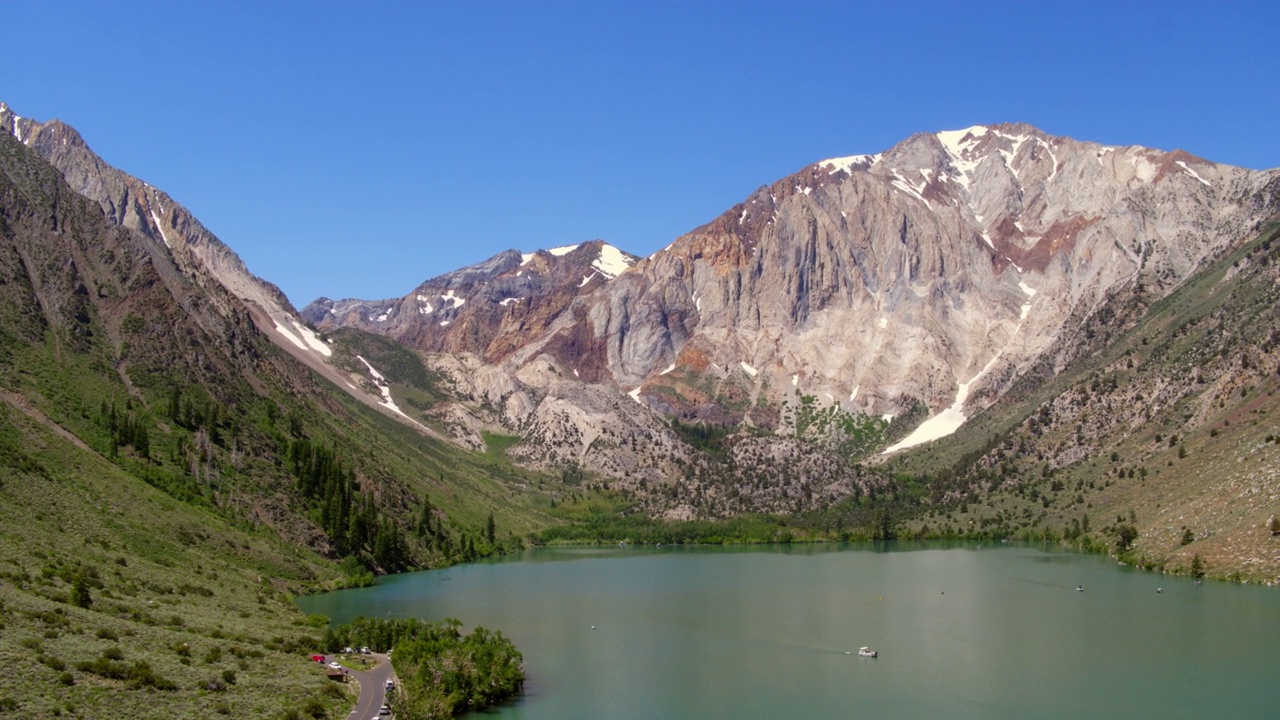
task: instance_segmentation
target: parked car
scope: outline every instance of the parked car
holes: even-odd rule
[[[331,669],[338,670],[342,667],[337,661],[332,661],[327,664]]]

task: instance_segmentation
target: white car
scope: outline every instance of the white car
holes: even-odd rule
[[[332,661],[328,663],[328,667],[335,670],[340,670],[342,666],[336,661]]]

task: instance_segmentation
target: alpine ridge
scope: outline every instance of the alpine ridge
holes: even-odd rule
[[[1089,319],[1119,296],[1159,298],[1205,262],[1251,233],[1274,208],[1277,174],[1215,164],[1181,151],[1106,146],[1048,135],[1026,124],[1002,124],[912,136],[884,152],[823,160],[776,181],[617,277],[571,290],[563,280],[543,296],[523,295],[521,312],[536,313],[536,322],[514,322],[503,292],[473,296],[464,325],[392,319],[425,312],[427,295],[445,300],[448,282],[517,267],[515,251],[429,283],[396,303],[316,302],[303,313],[324,330],[347,325],[390,335],[424,351],[470,352],[513,375],[544,361],[584,382],[611,384],[654,411],[688,420],[757,427],[776,434],[796,434],[804,403],[880,428],[896,418],[920,428],[891,447],[900,450],[952,432],[968,417],[997,398],[1034,365],[1060,370],[1076,358]]]

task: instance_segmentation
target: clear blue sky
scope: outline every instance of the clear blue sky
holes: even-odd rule
[[[320,295],[373,299],[404,295],[421,281],[511,248],[531,250],[599,238],[644,256],[721,213],[755,189],[823,158],[883,150],[909,135],[991,122],[1025,121],[1055,134],[1112,144],[1184,149],[1208,159],[1255,168],[1280,167],[1280,2],[1087,2],[522,2],[24,2],[4,0],[0,95],[19,115],[72,123],[105,160],[171,193],[243,257],[253,272],[280,285],[299,307]]]

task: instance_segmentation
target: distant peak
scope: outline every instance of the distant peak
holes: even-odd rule
[[[639,259],[601,240],[593,240],[585,243],[555,247],[521,254],[521,266],[527,265],[540,254],[546,254],[558,258],[569,256],[579,252],[596,254],[591,263],[592,268],[609,280],[630,268]]]
[[[960,155],[967,151],[979,140],[988,133],[988,126],[976,125],[960,130],[935,132],[935,136],[952,155]]]

